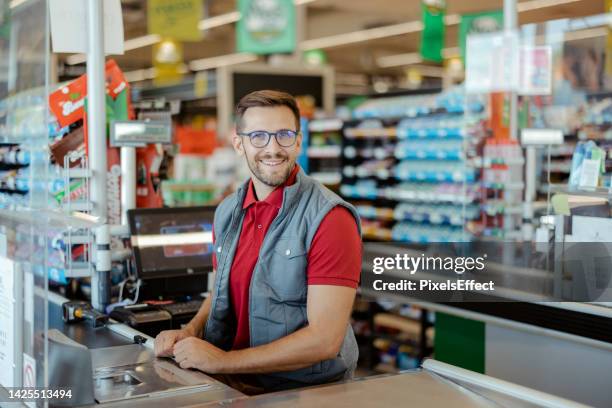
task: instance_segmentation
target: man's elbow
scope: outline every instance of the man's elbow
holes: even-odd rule
[[[326,360],[335,359],[338,355],[342,346],[343,341],[344,337],[340,338],[327,339],[327,341],[322,342],[321,349],[321,360]]]

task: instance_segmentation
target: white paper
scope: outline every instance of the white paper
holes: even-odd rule
[[[597,187],[601,166],[600,160],[588,159],[584,159],[582,163],[581,168],[579,184],[580,187]]]
[[[87,53],[87,2],[83,0],[50,0],[50,16],[53,53]],[[104,38],[105,52],[107,55],[124,54],[124,31],[120,0],[99,0],[103,2],[104,12]]]
[[[517,32],[498,32],[482,34],[469,34],[466,41],[466,92],[471,93],[484,93],[506,91],[514,91],[518,89],[519,81],[519,41]]]
[[[23,387],[36,387],[36,362],[34,358],[27,353],[23,353]]]
[[[0,385],[7,387],[17,386],[14,383],[14,321],[14,305],[13,301],[14,297],[14,263],[10,260],[0,256],[0,367],[3,367],[0,371]]]
[[[524,95],[550,95],[552,92],[552,50],[551,46],[525,46],[521,48],[521,77],[519,94]]]

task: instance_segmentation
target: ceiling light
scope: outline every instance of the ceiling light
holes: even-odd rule
[[[219,68],[219,67],[255,61],[259,58],[256,54],[246,53],[234,53],[236,54],[231,54],[195,60],[191,61],[189,64],[189,68],[194,71],[199,71],[203,70]]]
[[[407,65],[418,64],[423,61],[421,55],[417,52],[408,53],[379,57],[377,60],[377,65],[382,68],[387,68]],[[442,56],[445,58],[450,58],[459,56],[460,52],[459,47],[451,47],[449,48],[444,48],[442,51]]]
[[[202,30],[202,31],[221,26],[234,23],[240,20],[241,16],[240,12],[236,11],[220,15],[219,15],[201,20],[198,25],[198,29]]]
[[[127,82],[131,83],[155,78],[156,74],[156,70],[153,68],[147,68],[145,69],[141,69],[133,71],[125,72],[124,76]]]
[[[303,50],[329,48],[372,40],[376,39],[422,31],[423,25],[421,21],[409,22],[363,30],[321,38],[303,41],[299,47]]]

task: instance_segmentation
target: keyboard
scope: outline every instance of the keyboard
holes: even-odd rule
[[[168,312],[173,316],[180,315],[195,315],[199,310],[202,304],[202,300],[190,300],[192,301],[180,302],[164,305],[160,305],[159,308]]]

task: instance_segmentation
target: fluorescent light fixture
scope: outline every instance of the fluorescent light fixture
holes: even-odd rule
[[[141,81],[154,79],[157,75],[156,69],[152,67],[148,68],[142,69],[126,72],[125,71],[124,76],[127,81],[131,83]],[[182,74],[188,73],[189,70],[186,64],[182,64],[179,68],[178,72]]]
[[[294,4],[298,6],[305,5],[311,3],[312,3],[317,0],[295,0],[294,3]]]
[[[418,64],[422,62],[422,58],[418,52],[407,53],[380,57],[377,60],[377,65],[382,68],[387,68],[408,65]],[[460,52],[459,47],[452,47],[450,48],[446,48],[442,50],[442,54],[444,58],[450,58],[459,56]]]
[[[198,29],[202,30],[202,31],[221,26],[234,23],[240,20],[241,16],[240,12],[236,11],[220,15],[219,15],[201,20],[198,25]]]
[[[126,52],[135,49],[147,46],[153,45],[161,41],[161,36],[154,34],[149,34],[147,35],[133,38],[125,41],[124,46],[124,51]],[[66,61],[68,65],[74,65],[82,63],[86,61],[86,54],[75,54],[67,57]]]
[[[147,80],[154,78],[156,74],[156,70],[153,68],[145,68],[147,69],[142,69],[126,72],[124,74],[125,79],[130,83]]]
[[[199,71],[203,70],[219,68],[219,67],[255,61],[259,58],[257,55],[249,53],[234,53],[236,54],[231,54],[195,60],[191,61],[189,64],[189,68],[194,71]]]
[[[532,0],[528,1],[517,3],[517,12],[524,12],[544,8],[556,6],[578,2],[583,0]]]
[[[132,245],[137,246],[141,248],[158,247],[172,245],[184,245],[207,244],[212,244],[213,240],[212,236],[212,232],[194,232],[190,233],[170,234],[142,235],[132,236]]]
[[[597,28],[593,28],[575,31],[566,32],[563,38],[564,41],[571,41],[602,37],[608,36],[608,27],[599,27]]]
[[[320,38],[303,41],[300,45],[300,49],[304,50],[328,48],[362,42],[382,38],[401,35],[420,31],[424,28],[421,21],[414,21],[410,22],[363,30]]]
[[[382,68],[386,68],[406,65],[417,64],[422,62],[422,58],[418,52],[412,52],[414,53],[409,53],[387,56],[377,58],[377,65]]]

